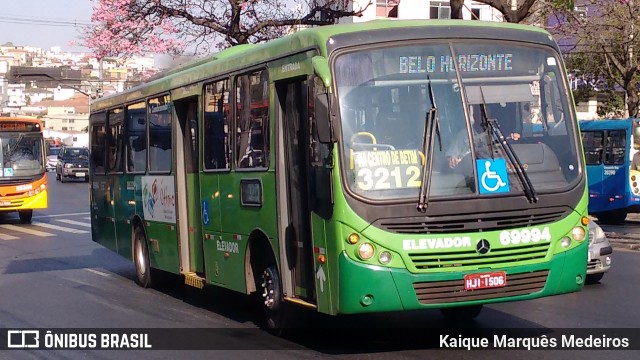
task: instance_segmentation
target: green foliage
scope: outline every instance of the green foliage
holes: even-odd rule
[[[555,8],[560,9],[566,9],[570,10],[574,8],[575,4],[575,0],[552,0],[552,4]]]
[[[603,103],[598,105],[598,116],[605,118],[619,118],[624,116],[625,100],[624,93],[612,91],[604,93],[607,95],[606,99]]]

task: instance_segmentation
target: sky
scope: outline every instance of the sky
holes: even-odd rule
[[[71,47],[70,42],[80,43],[83,27],[77,25],[87,25],[91,23],[92,8],[94,3],[92,0],[0,0],[0,45],[10,42],[17,46],[31,46],[38,47],[48,50],[52,47],[57,46],[61,47],[63,51],[76,52],[89,52],[89,49],[76,45]]]

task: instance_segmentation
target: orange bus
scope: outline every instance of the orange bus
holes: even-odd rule
[[[36,119],[11,117],[0,117],[0,163],[2,167],[0,171],[0,213],[18,211],[21,222],[28,223],[32,220],[33,209],[42,209],[47,207],[47,181],[45,165],[46,156],[41,121]]]

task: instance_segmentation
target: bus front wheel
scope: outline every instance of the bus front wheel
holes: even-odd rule
[[[483,305],[472,305],[468,306],[456,307],[447,308],[443,308],[439,310],[445,318],[449,320],[458,321],[468,321],[472,320],[478,316],[481,312],[483,308]]]
[[[263,267],[256,284],[260,303],[263,310],[264,320],[264,325],[268,331],[275,335],[280,336],[285,333],[287,324],[286,314],[281,283],[277,267],[274,262]]]
[[[152,274],[149,261],[149,254],[148,247],[143,229],[137,226],[134,232],[134,249],[133,260],[136,271],[136,283],[144,288],[152,287],[153,283]]]
[[[611,212],[603,213],[596,215],[599,221],[605,224],[611,224],[613,225],[620,224],[624,223],[627,215],[628,214],[624,211],[613,211]]]
[[[30,223],[32,219],[33,214],[33,210],[20,210],[19,213],[20,222],[23,223]]]

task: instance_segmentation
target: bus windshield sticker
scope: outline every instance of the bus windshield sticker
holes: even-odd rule
[[[405,188],[416,188],[420,186],[421,182],[421,169],[423,160],[423,155],[417,150],[385,150],[381,151],[361,151],[353,152],[351,158],[351,168],[355,170],[356,178],[356,184],[360,190],[379,190]]]
[[[476,166],[478,175],[479,191],[482,194],[489,194],[509,192],[509,182],[507,174],[507,170],[506,161],[500,157],[495,159],[480,159],[476,160]]]

